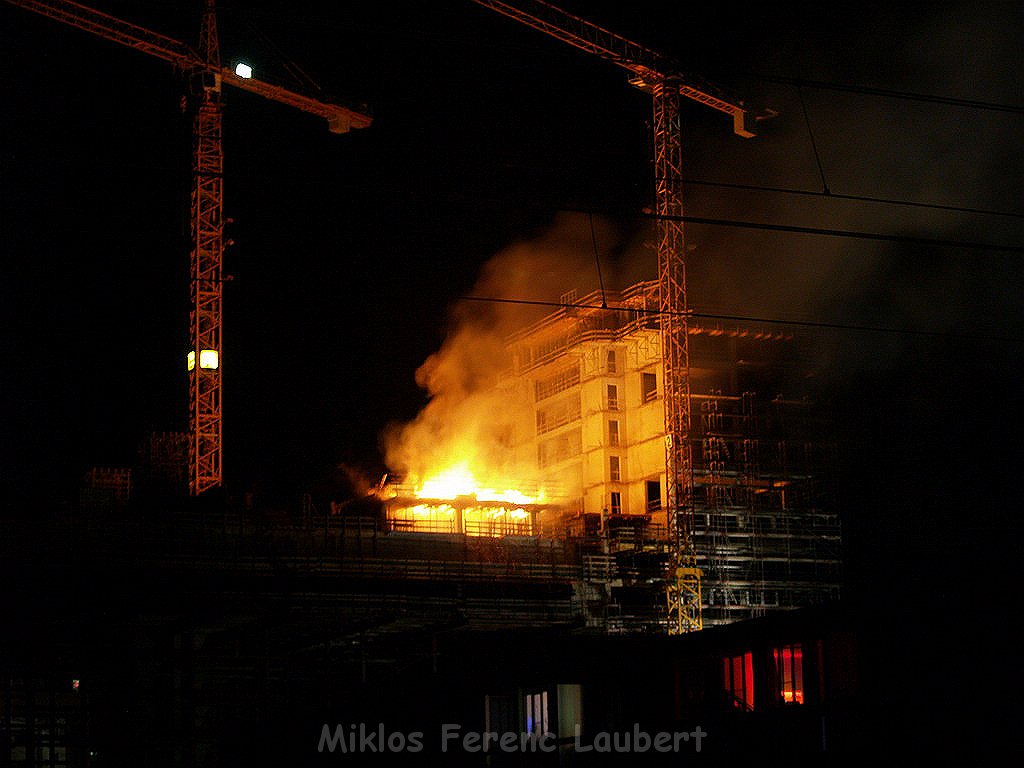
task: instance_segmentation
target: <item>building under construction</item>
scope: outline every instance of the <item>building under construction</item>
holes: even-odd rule
[[[503,728],[533,731],[532,722],[557,722],[564,703],[586,708],[589,729],[614,710],[623,722],[700,722],[760,755],[764,727],[791,743],[824,750],[821,703],[847,691],[853,662],[845,635],[818,626],[818,613],[785,610],[838,598],[840,531],[829,483],[828,441],[819,440],[813,404],[779,396],[800,369],[796,340],[782,333],[690,322],[694,530],[698,566],[703,570],[703,626],[727,624],[681,638],[664,637],[667,581],[673,544],[667,530],[663,386],[655,283],[643,283],[616,295],[582,297],[508,339],[508,367],[496,385],[504,447],[517,464],[533,466],[534,483],[445,497],[421,485],[385,484],[343,502],[309,498],[292,509],[278,509],[247,496],[187,498],[182,467],[186,455],[179,435],[156,435],[143,444],[126,503],[81,507],[73,517],[42,518],[0,539],[0,563],[8,584],[29,580],[41,591],[26,593],[11,615],[34,615],[45,604],[45,620],[34,635],[11,621],[0,637],[22,663],[4,678],[24,681],[0,691],[0,718],[8,719],[12,755],[66,747],[21,691],[41,675],[33,664],[38,636],[67,672],[47,685],[80,697],[84,721],[100,723],[67,744],[69,765],[86,765],[91,744],[116,754],[154,751],[153,765],[231,765],[269,749],[313,749],[322,723],[438,716],[442,722],[505,722]]]
[[[512,464],[536,468],[529,486],[502,493],[440,498],[395,485],[385,493],[388,529],[457,537],[534,537],[561,542],[582,570],[574,589],[581,616],[590,627],[611,631],[656,630],[663,622],[664,577],[671,553],[666,494],[665,408],[657,282],[645,282],[614,295],[566,296],[565,307],[514,335],[508,342],[508,368],[498,385],[505,412],[500,416]],[[787,367],[795,341],[783,332],[689,323],[691,408],[690,447],[693,459],[693,540],[703,577],[703,621],[716,625],[839,597],[840,525],[830,488],[829,453],[812,403],[779,394],[780,370]]]

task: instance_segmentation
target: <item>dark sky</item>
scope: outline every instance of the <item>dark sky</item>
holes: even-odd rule
[[[452,301],[472,288],[483,263],[509,243],[541,235],[563,210],[594,211],[621,236],[622,253],[636,254],[650,226],[636,214],[651,200],[647,98],[626,85],[624,73],[464,0],[322,4],[266,1],[222,5],[223,58],[246,57],[260,73],[286,79],[285,61],[297,64],[331,94],[371,105],[376,122],[366,131],[338,137],[317,119],[243,93],[225,93],[226,210],[230,217],[224,360],[227,479],[230,484],[286,494],[329,481],[339,462],[375,465],[378,433],[389,421],[410,419],[424,403],[412,372],[439,345]],[[184,429],[189,123],[179,108],[183,82],[162,62],[6,5],[0,8],[2,321],[5,337],[2,389],[3,475],[16,501],[60,498],[88,465],[128,463],[145,430]],[[1020,7],[1013,3],[947,3],[866,9],[862,3],[571,3],[570,9],[674,56],[687,68],[781,112],[757,140],[733,137],[727,117],[687,105],[684,138],[688,176],[700,180],[818,191],[822,186],[796,89],[771,78],[802,78],[1013,105],[1016,113],[805,87],[803,96],[828,183],[835,193],[1015,212],[1016,219],[691,185],[688,198],[691,215],[1021,245]],[[912,538],[925,551],[953,556],[962,541],[1006,549],[1016,491],[1024,275],[1019,254],[691,226],[691,301],[696,307],[759,316],[1010,337],[1006,340],[809,331],[804,343],[818,370],[817,394],[832,404],[840,443],[848,530],[862,566]],[[96,2],[101,9],[191,42],[199,21],[187,3]],[[620,274],[644,275],[632,262]]]

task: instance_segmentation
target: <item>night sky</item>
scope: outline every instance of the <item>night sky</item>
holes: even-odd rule
[[[637,214],[651,202],[647,97],[627,86],[623,72],[464,0],[321,4],[265,1],[222,5],[222,58],[246,58],[258,73],[287,81],[289,61],[345,102],[370,104],[376,122],[364,131],[336,137],[317,118],[225,89],[226,214],[231,217],[225,300],[225,465],[228,486],[286,499],[336,481],[339,463],[379,469],[378,436],[385,424],[413,417],[425,401],[413,371],[442,341],[453,300],[471,291],[484,264],[509,244],[539,238],[553,226],[578,227],[589,210],[615,238],[601,248],[610,281],[654,277],[654,254],[639,258],[652,224]],[[7,5],[0,7],[2,142],[0,149],[3,476],[8,514],[44,509],[67,498],[87,466],[129,464],[142,433],[185,428],[189,121],[180,111],[183,81],[162,62]],[[853,590],[884,592],[883,611],[934,613],[970,593],[970,626],[998,623],[1011,562],[1020,554],[1019,499],[1024,269],[1020,253],[690,226],[692,306],[723,313],[946,333],[950,336],[803,329],[803,349],[817,374],[811,389],[833,412]],[[684,67],[780,112],[756,140],[737,139],[726,116],[689,104],[683,118],[687,174],[692,180],[820,191],[822,185],[796,88],[778,78],[797,78],[978,101],[1014,109],[987,109],[805,87],[802,95],[831,192],[1008,212],[997,216],[692,185],[687,196],[691,215],[1021,246],[1021,9],[1017,3],[946,3],[866,9],[863,3],[591,3],[565,7],[678,58]],[[199,17],[187,3],[96,2],[104,10],[191,43]],[[554,299],[564,289],[539,277],[534,296]]]
[[[1015,605],[1021,548],[1020,497],[1024,336],[1020,45],[1024,24],[1017,2],[893,4],[579,2],[565,7],[677,58],[685,68],[780,112],[754,141],[732,136],[729,118],[693,104],[684,109],[687,176],[695,181],[819,191],[822,183],[797,90],[779,79],[794,78],[985,102],[974,107],[807,87],[801,93],[832,199],[693,184],[686,190],[689,215],[890,234],[909,239],[890,242],[689,225],[691,305],[699,311],[889,329],[896,333],[793,327],[803,362],[779,388],[813,395],[832,415],[847,563],[847,596],[875,630],[864,655],[932,706],[915,720],[921,739],[961,718],[964,690],[994,693],[988,705],[971,704],[972,739],[997,738],[1013,713],[998,685],[1009,671],[977,638],[1002,640]],[[464,0],[322,4],[263,0],[221,6],[223,60],[245,57],[261,75],[289,82],[286,63],[311,75],[326,92],[374,111],[370,129],[337,137],[317,118],[225,89],[226,215],[230,217],[224,326],[225,464],[227,488],[293,507],[305,489],[324,494],[344,487],[341,464],[382,472],[378,436],[387,423],[412,419],[425,402],[413,372],[442,343],[456,297],[472,292],[488,260],[509,247],[545,249],[553,237],[576,279],[543,272],[522,286],[522,298],[556,299],[563,290],[596,288],[586,212],[594,212],[605,277],[612,286],[655,276],[650,220],[638,215],[652,200],[647,97],[626,85],[624,72]],[[189,119],[181,113],[182,79],[161,62],[2,3],[0,10],[0,286],[5,359],[0,369],[3,517],[49,515],[70,503],[82,471],[92,465],[129,465],[143,433],[186,427]],[[99,8],[184,41],[197,36],[198,3],[96,1]],[[1008,212],[1002,216],[836,199],[837,194]],[[923,245],[908,238],[985,242],[1018,248],[1017,252]]]

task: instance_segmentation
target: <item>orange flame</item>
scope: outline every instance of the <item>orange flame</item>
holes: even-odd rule
[[[415,486],[414,494],[419,498],[440,499],[452,499],[462,496],[471,496],[479,501],[504,502],[521,505],[543,503],[545,494],[540,491],[535,497],[513,488],[499,490],[485,486],[477,481],[474,472],[470,469],[468,461],[463,461],[430,476]]]

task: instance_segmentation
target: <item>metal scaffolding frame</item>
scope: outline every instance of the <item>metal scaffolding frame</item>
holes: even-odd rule
[[[826,480],[828,446],[817,441],[811,417],[812,404],[806,401],[759,399],[751,392],[728,396],[714,392],[701,396],[700,442],[702,455],[695,463],[695,540],[699,562],[705,566],[705,620],[713,625],[761,615],[768,609],[785,609],[837,598],[840,586],[840,523]]]
[[[689,579],[701,578],[702,623],[714,625],[760,615],[768,611],[818,603],[838,597],[840,584],[840,524],[828,478],[830,448],[814,418],[814,403],[761,394],[732,383],[714,387],[698,377],[697,389],[686,394],[694,414],[686,439],[692,475],[693,559],[681,565],[676,558],[676,540],[653,522],[634,518],[618,530],[600,530],[605,540],[598,543],[597,525],[582,520],[595,510],[578,510],[560,531],[547,524],[544,533],[578,541],[591,558],[607,551],[615,562],[602,589],[589,582],[580,589],[589,596],[588,622],[594,623],[593,593],[604,591],[615,608],[615,621],[607,623],[608,630],[645,630],[665,624],[655,611],[621,606],[614,594],[616,588],[643,590],[654,581],[667,580],[663,590],[684,589],[674,568],[691,567],[697,572],[682,574]],[[600,294],[581,297],[572,311],[558,310],[510,338],[510,376],[519,378],[563,360],[595,354],[587,348],[635,339],[657,346],[660,340],[660,281],[649,281],[606,295],[607,309],[600,308]],[[735,345],[744,345],[770,358],[770,350],[794,340],[791,334],[777,330],[689,321],[686,325],[688,339],[703,341],[697,352],[686,349],[693,370],[705,374],[716,367],[736,369]],[[599,368],[574,383],[604,374]],[[707,346],[720,350],[708,358]],[[666,395],[665,408],[676,408]]]

